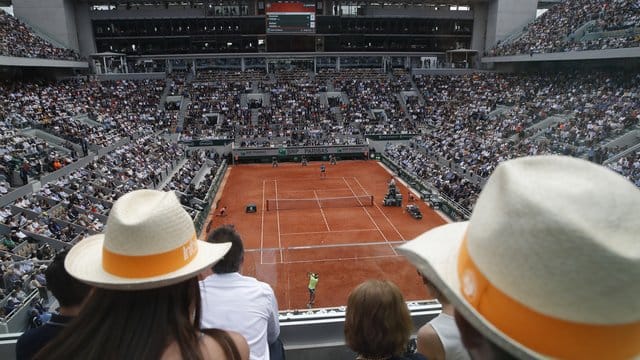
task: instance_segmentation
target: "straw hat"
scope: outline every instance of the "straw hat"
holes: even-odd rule
[[[124,195],[114,203],[108,218],[106,232],[102,234],[91,236],[81,241],[70,250],[65,261],[65,267],[72,276],[82,281],[101,288],[128,290],[150,289],[175,284],[194,276],[215,263],[225,255],[230,248],[230,243],[212,244],[198,240],[192,220],[180,204],[174,193],[151,190],[137,190]]]
[[[555,156],[539,156],[508,161],[497,167],[482,191],[469,222],[448,224],[433,229],[398,248],[452,303],[458,312],[491,341],[519,358],[608,359],[626,359],[640,356],[640,190],[624,178],[608,169],[579,159]]]

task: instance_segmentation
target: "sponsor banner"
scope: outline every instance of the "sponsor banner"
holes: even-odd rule
[[[224,146],[230,143],[234,142],[234,139],[207,139],[203,140],[199,140],[181,141],[181,143],[187,146],[192,147],[197,147],[220,146]]]
[[[409,140],[413,138],[419,134],[367,134],[366,137],[372,140],[377,141],[383,141],[404,140]]]
[[[276,148],[267,148],[263,149],[259,148],[239,148],[233,150],[234,157],[240,158],[249,157],[278,156],[289,156],[312,155],[335,154],[335,155],[344,154],[363,154],[369,151],[368,146],[359,146],[337,146],[315,147],[298,147]]]

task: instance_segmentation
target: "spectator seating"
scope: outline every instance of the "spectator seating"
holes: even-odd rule
[[[59,60],[72,60],[76,61],[80,59],[79,54],[73,50],[60,48],[53,45],[36,35],[23,23],[19,20],[6,12],[0,10],[0,55],[5,56],[52,59]]]
[[[546,12],[527,26],[517,38],[497,45],[488,55],[495,56],[573,51],[636,47],[640,46],[640,39],[636,30],[640,29],[640,4],[634,0],[565,0],[554,5]],[[587,35],[576,33],[583,26]]]

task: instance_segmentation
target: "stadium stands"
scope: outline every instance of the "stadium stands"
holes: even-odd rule
[[[457,1],[455,6],[430,4],[403,27],[400,20],[416,8],[385,3],[386,12],[368,3],[344,6],[352,11],[346,17],[333,1],[334,18],[318,8],[316,30],[306,54],[289,57],[273,53],[279,43],[295,45],[299,35],[267,35],[257,3],[240,12],[259,30],[247,34],[242,16],[197,2],[117,2],[64,2],[99,7],[87,11],[84,27],[95,34],[76,37],[84,54],[98,51],[127,53],[121,61],[109,62],[99,75],[64,72],[44,76],[25,67],[14,71],[0,66],[0,325],[0,333],[24,330],[32,312],[41,313],[54,304],[41,289],[44,267],[56,252],[104,229],[113,202],[128,191],[145,188],[174,191],[199,229],[203,228],[228,162],[271,161],[271,155],[291,150],[290,160],[306,158],[298,147],[309,147],[311,160],[320,159],[325,146],[360,145],[357,156],[380,159],[431,206],[457,221],[468,217],[487,178],[500,162],[527,155],[560,154],[583,158],[606,166],[640,186],[640,75],[635,57],[628,64],[612,60],[553,63],[538,54],[640,47],[640,3],[636,0],[558,0],[547,12],[490,50],[483,47],[490,37],[488,25],[479,39],[472,25],[491,15],[483,2],[484,13]],[[354,358],[341,346],[344,308],[307,310],[286,309],[279,314],[284,336],[303,338],[304,342],[287,344],[287,352],[314,358]],[[0,10],[0,56],[53,60],[82,60],[77,52],[51,44],[18,19]],[[522,64],[487,67],[498,72],[455,69],[454,50],[494,56],[524,55]],[[280,208],[309,206],[303,200],[278,203]],[[464,60],[464,67],[489,65],[478,62]],[[327,200],[351,206],[354,199]],[[263,155],[233,157],[242,151]],[[429,317],[437,312],[434,304],[428,304]],[[267,210],[277,207],[266,198]],[[571,54],[560,55],[587,57],[588,53]],[[543,64],[529,64],[530,56]]]
[[[377,69],[356,68],[312,74],[305,70],[279,71],[272,75],[259,71],[244,72],[205,70],[194,76],[184,73],[172,74],[169,80],[102,81],[79,79],[50,82],[13,82],[0,85],[0,125],[2,129],[1,193],[9,194],[23,185],[20,172],[26,159],[28,181],[41,180],[40,188],[0,205],[0,253],[4,256],[3,267],[35,263],[49,258],[56,251],[103,229],[111,205],[121,194],[141,187],[174,190],[192,217],[201,219],[210,207],[211,191],[224,160],[212,149],[188,149],[167,135],[176,128],[183,110],[185,117],[180,140],[233,138],[238,147],[260,147],[365,143],[370,136],[403,134],[413,138],[404,144],[387,144],[384,154],[407,172],[466,210],[472,209],[486,178],[501,161],[520,156],[553,153],[573,155],[601,163],[615,157],[607,165],[640,186],[640,154],[629,149],[638,141],[607,147],[610,142],[638,130],[640,115],[640,74],[615,72],[514,73],[508,74],[486,72],[460,75],[409,75],[405,72],[384,73]],[[22,284],[23,300],[16,304],[12,294],[5,321],[10,321],[15,311],[32,304],[40,295]],[[177,107],[165,111],[168,96],[182,98]],[[14,290],[4,282],[4,297]]]
[[[60,48],[49,43],[36,35],[23,23],[11,15],[1,10],[0,11],[0,56],[7,56],[33,58],[39,58],[61,60],[80,60],[79,54],[73,50]]]
[[[627,156],[621,158],[615,162],[609,164],[608,166],[615,171],[626,177],[631,181],[637,186],[640,187],[640,151],[637,150],[633,153]]]
[[[640,46],[640,4],[633,0],[568,0],[557,3],[545,13],[527,26],[519,36],[512,40],[503,42],[490,51],[488,55],[495,56],[589,50],[597,50],[636,47]]]
[[[27,267],[40,260],[48,260],[58,250],[81,239],[86,235],[102,231],[111,205],[124,192],[142,188],[174,188],[182,193],[182,200],[190,214],[196,218],[208,205],[205,201],[221,160],[215,153],[200,151],[192,153],[183,169],[178,166],[186,153],[184,147],[159,136],[168,127],[164,112],[157,109],[165,81],[141,81],[99,82],[74,80],[54,83],[6,83],[0,86],[0,104],[5,105],[0,114],[2,153],[2,196],[24,185],[13,178],[26,167],[29,181],[48,178],[48,173],[59,170],[66,174],[59,176],[51,175],[51,180],[42,183],[40,189],[9,202],[3,201],[0,217],[0,252],[4,258],[1,264],[4,275],[7,267]],[[10,322],[22,305],[31,306],[39,297],[36,290],[23,280],[30,278],[30,271],[20,275],[21,283],[4,281],[0,287],[0,298],[6,298],[1,304],[5,309],[0,322]],[[65,172],[63,167],[87,155],[97,156],[93,161],[83,161],[87,164]],[[17,296],[17,302],[8,297],[17,284],[26,295]],[[52,162],[60,161],[60,168],[54,168]],[[83,153],[83,143],[88,146],[87,153]],[[60,141],[64,146],[55,145]]]

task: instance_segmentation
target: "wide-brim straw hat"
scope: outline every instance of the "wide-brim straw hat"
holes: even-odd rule
[[[174,193],[151,190],[137,190],[124,195],[115,202],[110,212],[105,233],[88,237],[77,244],[70,250],[65,260],[65,267],[70,274],[79,280],[100,288],[123,290],[136,290],[157,288],[178,283],[194,276],[213,265],[224,256],[231,247],[231,243],[222,243],[214,244],[199,240],[192,220],[187,212],[183,209]]]
[[[432,229],[397,249],[450,300],[463,317],[488,339],[518,358],[607,359],[627,359],[640,357],[640,190],[623,177],[604,167],[579,159],[557,156],[538,156],[507,161],[498,166],[484,187],[468,222],[449,224]]]

